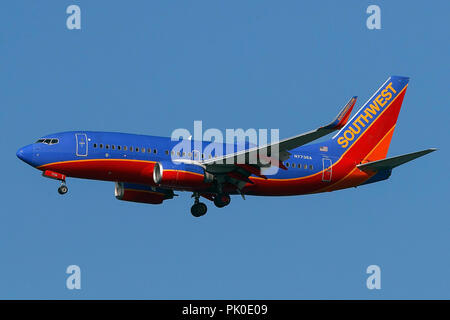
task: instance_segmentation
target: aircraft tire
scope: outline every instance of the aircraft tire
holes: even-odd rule
[[[230,204],[231,199],[229,195],[225,194],[217,194],[214,198],[214,203],[218,208],[222,208]]]
[[[58,189],[58,193],[62,195],[66,194],[68,191],[68,187],[64,185],[61,185]]]
[[[191,214],[195,217],[200,217],[206,214],[207,210],[207,206],[203,203],[200,202],[195,204],[191,207]]]

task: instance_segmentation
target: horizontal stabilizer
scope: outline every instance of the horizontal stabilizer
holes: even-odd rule
[[[398,166],[437,150],[437,149],[433,148],[420,151],[402,155],[381,160],[371,162],[357,165],[360,170],[367,171],[376,171],[392,169]]]

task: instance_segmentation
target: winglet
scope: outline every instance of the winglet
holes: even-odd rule
[[[357,99],[357,96],[353,96],[348,102],[345,106],[331,123],[324,127],[322,128],[327,129],[338,130],[345,126],[349,118]]]

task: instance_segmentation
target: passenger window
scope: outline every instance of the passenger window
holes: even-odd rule
[[[156,154],[157,154],[157,149],[153,149],[153,153]]]
[[[182,155],[184,158],[186,156],[186,152],[183,152]]]
[[[95,142],[93,145],[94,148],[97,148],[97,144]]]
[[[287,161],[285,164],[286,167],[289,167],[289,163]]]
[[[135,150],[137,152],[139,152],[139,147],[136,147]]]
[[[308,168],[307,164],[304,164],[304,169],[307,169]]]
[[[151,153],[152,149],[151,151],[151,148],[147,148],[147,152],[150,153]]]
[[[100,144],[99,147],[102,148],[103,148],[103,144]]]
[[[310,170],[313,170],[313,165],[311,165],[309,166]]]
[[[133,147],[131,145],[129,148],[130,153],[131,152],[133,151]]]
[[[119,144],[117,147],[118,150],[121,150],[121,146]]]
[[[141,148],[141,152],[144,153],[145,153],[146,149],[145,148]]]
[[[175,151],[172,150],[171,153],[172,157],[173,156],[175,155]]]
[[[123,146],[123,150],[126,151],[127,151],[128,147],[127,146]]]
[[[115,150],[115,145],[111,145],[111,149],[114,150]]]
[[[166,155],[169,155],[169,151],[167,149],[165,152]]]
[[[109,144],[105,145],[105,149],[109,149],[109,145],[107,145]]]
[[[179,156],[180,158],[180,154],[181,155],[179,151],[177,153],[178,158]]]

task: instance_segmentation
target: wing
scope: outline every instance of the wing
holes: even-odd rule
[[[316,129],[275,143],[243,150],[235,153],[216,158],[203,161],[202,164],[208,172],[214,174],[219,182],[228,182],[237,186],[238,190],[247,183],[251,183],[248,177],[253,174],[263,178],[267,178],[261,172],[261,168],[269,167],[272,165],[278,165],[281,169],[286,169],[281,161],[288,159],[290,155],[289,151],[311,142],[345,126],[348,120],[357,98],[355,95],[348,102],[333,121],[327,125]]]

